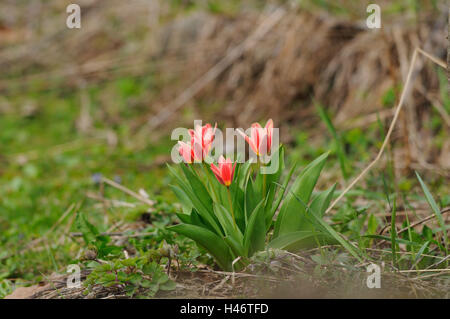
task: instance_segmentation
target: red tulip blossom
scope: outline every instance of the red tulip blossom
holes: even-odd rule
[[[203,159],[207,157],[211,149],[212,144],[217,126],[217,123],[214,128],[214,130],[210,124],[207,124],[203,126],[197,125],[194,130],[190,129],[189,133],[191,137],[190,145],[187,143],[179,141],[179,152],[182,157],[186,163],[191,163],[195,161],[203,161]]]
[[[211,164],[211,169],[219,182],[224,185],[228,187],[230,186],[234,176],[235,166],[236,168],[236,161],[233,166],[233,164],[230,158],[225,159],[222,155],[219,159],[218,164],[218,168],[215,164]]]
[[[192,163],[194,160],[194,152],[193,148],[188,144],[184,142],[180,141],[178,142],[179,146],[179,154],[182,156],[185,163]]]
[[[253,123],[251,127],[250,137],[245,134],[244,132],[238,131],[245,139],[253,151],[255,153],[259,156],[267,155],[270,151],[272,146],[273,124],[272,119],[269,119],[266,124],[264,128],[258,123]]]

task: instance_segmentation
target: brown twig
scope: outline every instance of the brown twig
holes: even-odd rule
[[[104,177],[102,177],[102,181],[111,186],[122,191],[123,192],[152,207],[155,203],[155,202],[149,199],[144,197],[133,191],[109,179]]]
[[[396,233],[399,234],[405,231],[406,231],[411,228],[415,227],[428,221],[436,217],[434,214],[427,217],[412,224],[411,224],[407,227],[403,228]],[[443,210],[442,209],[441,214],[445,214],[450,212],[450,208],[447,208]]]

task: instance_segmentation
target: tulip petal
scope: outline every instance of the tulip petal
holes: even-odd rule
[[[241,130],[237,130],[238,133],[244,138],[246,142],[250,144],[250,138],[243,132]]]
[[[202,161],[203,159],[203,149],[200,143],[194,143],[193,146],[194,159],[197,161]]]
[[[218,167],[213,164],[211,164],[211,169],[213,172],[218,181],[222,184],[225,185],[225,184],[221,176],[221,173]]]
[[[193,156],[191,147],[187,144],[181,141],[178,142],[179,146],[179,152],[181,156],[182,156],[185,163],[192,163],[192,158]]]
[[[259,147],[260,141],[260,127],[253,127],[252,125],[251,134],[251,139],[254,145],[254,149],[256,149],[256,152],[254,153],[258,154]]]
[[[237,162],[235,162],[232,168],[231,181],[232,181],[234,177],[235,169]]]
[[[267,153],[269,153],[271,149],[272,145],[273,126],[273,122],[272,119],[269,119],[267,123],[265,129],[266,127],[267,141]]]
[[[211,169],[214,174],[219,182],[224,185],[228,187],[231,183],[233,179],[235,167],[236,167],[236,163],[233,164],[230,158],[226,158],[226,159],[222,156],[221,155],[218,161],[219,165],[218,168],[215,164],[211,164]]]
[[[262,139],[260,144],[259,145],[259,154],[263,156],[267,154],[268,154],[269,147],[268,146],[268,136],[266,135],[264,135]]]
[[[221,172],[221,176],[223,180],[227,186],[230,185],[231,182],[232,172],[231,170],[232,168],[231,164],[226,163],[222,165]]]

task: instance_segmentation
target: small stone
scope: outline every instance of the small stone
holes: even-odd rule
[[[87,250],[86,250],[84,254],[84,259],[87,260],[95,260],[97,256],[97,252],[94,250],[89,250],[91,249]]]

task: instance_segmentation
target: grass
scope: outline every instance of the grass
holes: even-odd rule
[[[124,278],[123,282],[138,280],[137,284],[131,286],[132,294],[140,294],[142,289],[148,286],[155,290],[172,286],[159,270],[175,257],[180,269],[193,272],[205,265],[213,267],[212,259],[188,239],[168,233],[164,227],[178,221],[174,214],[180,210],[168,186],[170,182],[165,166],[153,165],[157,158],[169,154],[174,143],[166,137],[138,149],[132,143],[135,122],[145,112],[149,92],[157,93],[159,86],[157,78],[152,75],[145,78],[121,77],[87,88],[87,95],[91,105],[92,128],[84,133],[75,126],[79,118],[80,93],[59,87],[42,91],[40,82],[24,91],[13,89],[6,96],[9,107],[0,110],[0,298],[10,293],[17,286],[37,283],[53,272],[64,273],[70,263],[83,263],[86,268],[95,270],[88,283],[108,285],[111,272],[89,258],[87,252],[93,250],[109,263],[116,264],[119,272],[131,266],[124,262],[123,248],[135,251],[140,257],[136,262],[142,270],[162,277],[157,282],[147,282],[141,278]],[[397,270],[448,269],[448,261],[441,262],[448,254],[448,241],[446,217],[441,211],[450,205],[450,185],[445,177],[430,171],[399,176],[392,173],[392,161],[385,168],[381,166],[368,173],[363,183],[352,188],[323,225],[343,246],[360,258],[393,264]],[[366,127],[340,130],[333,125],[333,116],[320,107],[317,122],[321,119],[328,131],[295,129],[290,164],[298,160],[302,166],[328,149],[332,150],[326,170],[326,176],[319,181],[321,189],[341,181],[341,177],[352,179],[373,156],[383,140],[385,128],[382,122],[370,124]],[[114,236],[104,236],[92,245],[80,237],[66,235],[71,232],[89,231],[75,221],[80,214],[100,233],[113,232],[122,225],[137,225],[144,217],[152,220],[138,230],[149,235],[133,237],[136,232],[131,229],[120,230],[129,236],[127,244],[117,243]],[[144,189],[156,203],[152,208],[114,188],[98,182],[98,174],[115,180],[133,191]],[[441,146],[448,139],[439,113],[433,110],[431,124],[436,145]],[[237,1],[222,7],[218,1],[210,1],[207,8],[214,13],[231,13],[236,11]],[[342,253],[342,247],[322,248],[316,260],[323,264],[325,257],[333,259]],[[439,71],[441,83],[441,98],[445,110],[450,111],[450,99],[447,94],[445,74]],[[391,89],[384,98],[389,107],[395,100],[395,90]],[[436,216],[432,220],[416,227],[410,226],[428,215]],[[411,7],[391,5],[392,11],[412,11]],[[117,144],[104,138],[111,130],[117,139]],[[106,205],[103,199],[118,201],[122,206]],[[380,232],[390,226],[390,237]],[[315,1],[319,7],[328,5],[326,1]],[[143,262],[145,258],[155,261],[149,266]],[[355,260],[345,262],[349,268]],[[183,13],[192,7],[178,9]],[[386,210],[386,198],[389,204],[392,208]],[[174,1],[176,6],[182,6],[181,1]],[[326,269],[318,265],[318,273]],[[442,281],[449,275],[441,274]]]
[[[63,99],[53,93],[40,96],[39,112],[30,119],[17,112],[0,116],[0,125],[3,129],[0,138],[0,153],[6,155],[6,160],[2,165],[0,180],[1,215],[0,222],[2,257],[23,250],[29,242],[45,233],[72,203],[80,204],[80,210],[89,212],[89,218],[98,221],[102,220],[101,212],[93,207],[96,202],[85,198],[86,192],[98,191],[98,186],[93,181],[93,175],[98,173],[111,178],[120,178],[124,184],[133,189],[142,188],[151,193],[160,193],[166,198],[172,198],[171,193],[165,191],[166,178],[163,172],[157,166],[151,170],[147,168],[156,155],[170,151],[170,145],[155,146],[137,153],[129,150],[127,145],[120,143],[116,148],[111,148],[101,139],[94,139],[79,134],[73,126],[79,114],[75,103],[79,96],[67,96]],[[49,257],[48,251],[30,252],[1,261],[0,278],[22,278],[26,280],[36,280],[35,277],[54,268],[56,259],[60,266],[74,257],[69,255],[71,243],[67,243],[63,249],[58,249],[56,257]],[[130,199],[114,189],[105,188],[105,196],[127,201]],[[129,212],[113,210],[110,214],[112,219],[124,219]],[[127,126],[118,128],[119,140],[126,140],[126,136]],[[74,148],[59,149],[55,146],[76,141]],[[123,102],[123,112],[127,109]],[[19,105],[20,101],[12,100]],[[103,125],[99,123],[98,130]]]
[[[342,140],[341,136],[339,136],[334,125],[333,124],[331,119],[326,110],[320,105],[316,105],[319,115],[322,120],[325,124],[328,130],[332,136],[335,142],[336,146],[336,152],[338,156],[340,166],[344,179],[347,180],[348,178],[348,173],[346,167],[347,163]]]
[[[441,230],[443,234],[443,239],[445,247],[445,254],[448,255],[448,243],[449,239],[448,238],[446,229],[446,225],[443,218],[439,208],[425,183],[423,181],[419,174],[416,171],[416,175],[419,181],[424,193],[427,200],[434,213],[435,214],[439,224],[441,226]]]
[[[391,226],[390,230],[391,236],[391,242],[392,258],[394,267],[397,267],[397,240],[396,219],[396,212],[397,208],[396,201],[394,198],[391,215]]]
[[[76,238],[68,237],[59,242],[65,231],[77,232],[73,219],[75,209],[56,226],[54,232],[48,234],[48,230],[56,224],[66,210],[73,204],[78,212],[84,212],[88,220],[103,233],[117,222],[134,223],[148,208],[116,189],[105,186],[104,191],[93,179],[93,175],[99,173],[107,177],[121,179],[122,184],[133,190],[145,189],[163,210],[156,220],[163,225],[169,223],[175,210],[173,197],[167,186],[169,182],[165,167],[146,168],[158,155],[170,153],[172,144],[165,142],[135,153],[124,141],[128,140],[126,121],[118,128],[119,142],[116,147],[107,146],[104,141],[84,136],[76,131],[73,124],[79,115],[75,106],[77,95],[67,96],[63,99],[57,95],[49,93],[43,96],[38,114],[28,118],[17,111],[0,117],[0,126],[4,128],[1,138],[1,153],[6,155],[1,169],[0,180],[0,226],[2,251],[0,257],[0,273],[3,295],[11,291],[11,283],[29,284],[42,280],[44,275],[55,271],[64,272],[65,267],[76,260],[80,250],[84,250],[86,246]],[[367,175],[366,186],[356,186],[331,220],[335,225],[333,231],[342,234],[352,242],[359,242],[360,235],[366,232],[372,235],[386,223],[376,214],[384,211],[386,184],[392,184],[391,180],[383,181],[378,178],[378,172]],[[342,164],[340,157],[345,156],[347,163],[355,165],[363,158],[369,158],[378,137],[378,123],[373,123],[365,133],[357,129],[340,132],[344,154],[335,153],[330,155],[328,171],[333,172],[333,165],[339,170]],[[410,185],[402,190],[402,196],[412,203],[429,202],[444,231],[439,209],[450,204],[447,185],[444,178],[435,175],[429,190],[418,176],[419,182],[412,176],[403,178],[403,184]],[[408,248],[414,254],[409,258],[397,251],[395,233],[391,231],[391,242],[393,265],[399,264],[399,269],[407,268],[412,264],[418,269],[424,269],[439,260],[429,256],[437,253],[430,252],[430,246],[435,236],[431,228],[432,236],[408,232],[408,242],[415,238],[421,245]],[[160,235],[143,239],[134,239],[133,245],[144,252],[148,250],[147,246],[158,248],[160,238],[181,246],[184,252],[185,264],[212,261],[207,259],[186,240],[172,238],[159,229]],[[335,142],[324,137],[313,148],[302,147],[303,132],[298,132],[299,144],[291,159],[301,158],[304,163],[326,149],[333,149]],[[105,198],[135,203],[133,208],[108,207],[106,213],[98,201],[85,197],[88,192],[98,193],[102,191]],[[47,239],[32,249],[26,249],[29,243],[46,234]],[[78,140],[73,148],[59,149],[54,146]],[[332,174],[324,183],[328,184],[340,179]],[[390,229],[395,229],[396,220],[394,207]],[[367,244],[356,247],[363,251],[371,246]],[[432,199],[431,192],[437,194],[438,202]],[[355,204],[362,198],[367,204]],[[105,123],[96,122],[100,130]],[[419,186],[423,188],[425,195],[421,194]],[[380,240],[372,238],[372,244]],[[403,257],[396,261],[397,254]],[[126,101],[121,107],[126,109]],[[21,159],[28,156],[28,161]]]

